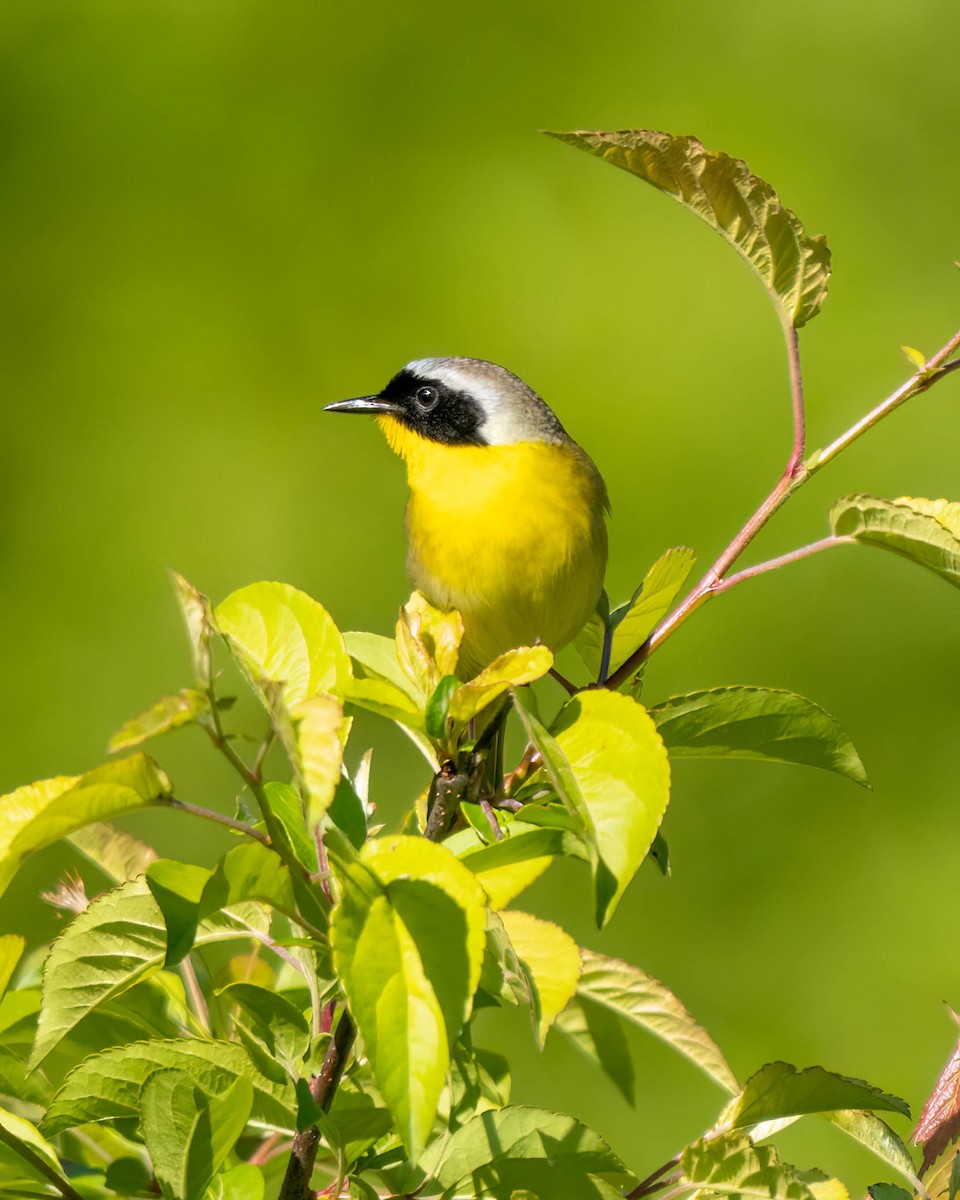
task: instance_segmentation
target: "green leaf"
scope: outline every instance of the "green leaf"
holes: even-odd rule
[[[746,164],[721,152],[708,152],[695,137],[642,129],[613,132],[550,133],[554,137],[636,175],[684,205],[718,232],[751,265],[786,320],[798,329],[816,316],[827,294],[831,255],[823,236],[809,237],[796,215],[782,204],[770,184],[750,172]]]
[[[455,1195],[508,1200],[519,1191],[542,1197],[562,1197],[566,1200],[586,1200],[611,1194],[598,1184],[598,1180],[622,1189],[635,1180],[600,1136],[569,1116],[527,1106],[512,1106],[479,1114],[452,1133],[434,1140],[420,1163],[443,1193],[444,1200]]]
[[[361,668],[365,676],[375,680],[386,681],[406,697],[406,702],[415,707],[420,694],[400,666],[396,640],[369,632],[351,631],[343,634],[347,651],[351,657]],[[354,684],[361,677],[354,672]]]
[[[257,842],[245,842],[228,852],[221,860],[205,885],[198,906],[198,919],[202,919],[241,902],[252,900],[267,904],[288,915],[296,917],[297,909],[289,870],[274,852]]]
[[[871,1185],[867,1189],[867,1193],[871,1200],[914,1200],[912,1193],[898,1185],[883,1182]]]
[[[449,1046],[466,1020],[479,979],[484,947],[485,897],[477,880],[446,848],[416,837],[394,836],[365,843],[356,862],[334,859],[343,894],[330,920],[334,962],[385,1101],[412,1160],[419,1157],[430,1131],[449,1062]]]
[[[279,781],[268,781],[264,787],[268,803],[278,823],[282,828],[298,861],[312,873],[318,869],[317,851],[315,841],[307,832],[305,821],[303,802],[298,791],[290,784]]]
[[[626,1021],[651,1033],[679,1052],[733,1096],[740,1092],[739,1083],[716,1044],[669,989],[639,968],[620,960],[582,948],[582,968],[577,991],[578,998],[597,1004]]]
[[[105,764],[79,777],[61,776],[25,786],[0,798],[0,895],[4,891],[20,865],[30,854],[67,836],[86,825],[118,816],[163,801],[169,797],[171,784],[159,767],[143,753]]]
[[[153,849],[132,835],[107,822],[97,822],[75,831],[67,839],[73,846],[111,880],[117,883],[126,882],[146,873],[147,867],[158,857]]]
[[[453,1132],[478,1112],[502,1108],[509,1103],[511,1083],[508,1060],[499,1054],[473,1048],[468,1029],[453,1047],[448,1094],[448,1128]]]
[[[282,702],[289,709],[320,692],[341,692],[352,674],[342,636],[331,617],[318,602],[290,585],[270,581],[247,586],[231,594],[215,610],[216,622],[257,691],[263,692],[265,684],[282,685]]]
[[[500,915],[514,949],[526,967],[537,990],[539,1001],[539,1020],[535,1030],[542,1048],[549,1029],[576,991],[581,967],[579,948],[573,938],[557,925],[520,911],[506,911]]]
[[[296,1111],[295,1091],[279,1065],[253,1060],[248,1051],[236,1043],[197,1039],[149,1040],[115,1048],[85,1059],[68,1075],[41,1123],[43,1131],[49,1137],[78,1125],[139,1115],[141,1088],[155,1071],[170,1068],[182,1070],[203,1090],[216,1095],[227,1090],[238,1076],[249,1080],[254,1087],[250,1122],[258,1127],[288,1133],[294,1130]],[[270,1066],[270,1075],[263,1073]]]
[[[861,1080],[836,1074],[818,1066],[799,1071],[793,1065],[783,1062],[774,1062],[764,1066],[748,1080],[730,1120],[734,1127],[749,1127],[762,1121],[803,1114],[852,1109],[896,1112],[909,1117],[911,1111],[905,1101],[884,1092]]]
[[[207,1200],[264,1200],[265,1192],[265,1182],[263,1172],[259,1167],[248,1162],[241,1162],[219,1175],[212,1184]]]
[[[571,1040],[582,1053],[597,1063],[630,1104],[634,1103],[635,1075],[629,1047],[622,1023],[614,1012],[579,994],[571,1000],[557,1017],[554,1028]]]
[[[345,1080],[338,1088],[330,1112],[319,1117],[322,1130],[332,1146],[338,1151],[345,1169],[349,1170],[355,1161],[380,1139],[391,1132],[393,1123],[389,1111],[373,1096],[349,1080]]]
[[[333,799],[341,774],[344,744],[350,725],[345,726],[342,708],[338,700],[328,695],[314,695],[297,705],[294,713],[296,728],[296,752],[294,759],[300,781],[307,798],[307,826],[311,830],[318,825]]]
[[[572,801],[587,830],[587,841],[594,853],[594,874],[597,922],[601,927],[609,920],[652,843],[669,802],[670,770],[666,752],[652,719],[641,705],[626,695],[600,690],[576,695],[562,709],[551,731],[577,785]]]
[[[889,500],[856,493],[839,500],[830,511],[830,520],[833,533],[839,537],[849,537],[859,542],[885,549],[926,567],[956,587],[960,585],[960,504],[906,497]]]
[[[22,936],[14,934],[2,934],[0,938],[0,1000],[3,997],[17,967],[26,945],[26,941]]]
[[[246,982],[236,982],[218,990],[217,994],[226,1000],[234,1002],[243,1010],[244,1022],[263,1044],[269,1054],[283,1064],[287,1071],[293,1073],[306,1051],[310,1036],[310,1027],[302,1012],[286,997],[274,991]]]
[[[508,836],[501,841],[485,846],[475,844],[475,848],[463,853],[461,860],[476,876],[487,894],[491,907],[497,910],[504,907],[547,870],[555,857],[562,855],[587,857],[587,850],[577,836],[559,828],[541,828],[516,820],[507,824]]]
[[[136,1195],[149,1190],[153,1181],[152,1173],[139,1157],[125,1156],[110,1162],[106,1169],[105,1184],[111,1191],[124,1195]]]
[[[0,1192],[4,1186],[12,1188],[18,1185],[34,1188],[39,1180],[49,1185],[53,1178],[66,1182],[56,1151],[31,1122],[5,1109],[0,1107]]]
[[[452,696],[456,690],[462,686],[461,681],[454,675],[447,675],[442,677],[427,701],[425,712],[425,728],[428,735],[436,740],[440,740],[445,736],[447,719]]]
[[[166,932],[166,952],[163,965],[168,968],[176,965],[188,954],[194,943],[198,922],[198,906],[205,887],[212,875],[212,871],[201,867],[172,860],[159,859],[148,868],[146,878],[149,889],[162,914]]]
[[[869,781],[855,747],[833,717],[811,701],[790,691],[746,686],[729,686],[672,697],[649,709],[671,758],[690,757],[729,758],[784,762],[812,766],[837,773],[869,788]]]
[[[107,748],[110,754],[137,747],[147,740],[171,730],[193,722],[209,709],[207,698],[197,690],[183,689],[176,694],[163,697],[149,708],[143,711],[124,724],[111,738]]]
[[[171,577],[188,635],[196,679],[199,686],[205,687],[211,675],[210,641],[216,630],[210,600],[175,571],[170,571]]]
[[[844,1188],[822,1190],[819,1184],[812,1184],[790,1165],[782,1163],[775,1147],[771,1145],[755,1146],[744,1133],[731,1132],[716,1136],[703,1138],[689,1146],[680,1154],[680,1166],[686,1180],[698,1190],[710,1193],[767,1200],[831,1200],[835,1195],[846,1197]]]
[[[353,784],[347,776],[342,776],[337,786],[333,800],[327,812],[327,818],[339,831],[345,835],[353,846],[358,849],[363,845],[367,835],[367,819],[364,805]]]
[[[534,681],[546,675],[553,665],[553,656],[550,650],[544,646],[518,648],[507,652],[496,659],[469,682],[459,687],[452,695],[449,705],[449,716],[458,725],[464,725],[495,700],[511,689]]]
[[[52,946],[43,969],[43,1002],[30,1066],[36,1067],[86,1016],[162,969],[167,954],[167,932],[161,911],[143,880],[134,880],[96,898],[85,911],[74,918]],[[197,933],[196,944],[205,944],[245,936],[244,927],[225,923],[208,925]]]
[[[396,653],[401,670],[417,692],[426,697],[433,691],[443,676],[456,674],[460,645],[463,635],[463,623],[458,611],[437,609],[416,589],[401,611],[396,630]]]
[[[694,551],[684,547],[669,549],[650,569],[630,602],[615,609],[609,617],[613,630],[609,671],[614,672],[643,643],[662,618],[670,609],[695,562]],[[602,656],[603,636],[602,623],[598,620],[587,624],[575,643],[586,666],[595,678],[598,674]]]
[[[191,1200],[202,1195],[226,1159],[245,1126],[253,1104],[253,1086],[247,1078],[239,1077],[221,1094],[212,1096],[196,1085],[190,1075],[179,1068],[155,1071],[144,1084],[141,1102],[141,1129],[164,1200]]]
[[[862,1110],[841,1110],[824,1114],[827,1120],[847,1134],[904,1177],[916,1191],[922,1192],[923,1188],[916,1174],[916,1167],[908,1150],[901,1138],[882,1119],[871,1112]]]

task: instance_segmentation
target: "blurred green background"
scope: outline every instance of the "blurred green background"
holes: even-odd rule
[[[663,127],[745,158],[834,250],[835,280],[823,315],[802,335],[812,445],[825,443],[907,376],[901,342],[933,352],[958,326],[957,155],[949,150],[960,113],[956,0],[811,0],[801,5],[660,0],[341,4],[242,0],[6,0],[0,11],[0,333],[3,379],[0,650],[4,671],[0,788],[97,764],[110,732],[142,705],[187,681],[188,660],[165,568],[174,567],[215,598],[258,578],[289,580],[324,601],[342,627],[388,631],[404,595],[403,471],[370,423],[322,416],[322,403],[377,389],[407,359],[436,353],[484,356],[512,367],[544,395],[605,472],[613,503],[610,593],[622,599],[666,546],[688,544],[708,563],[775,480],[789,449],[789,413],[783,349],[771,305],[744,265],[705,226],[639,182],[537,135],[538,128]],[[960,867],[955,756],[960,613],[957,595],[932,575],[868,549],[834,553],[749,584],[712,604],[652,660],[648,697],[736,681],[794,688],[827,706],[855,738],[876,791],[796,767],[678,763],[667,826],[674,877],[643,871],[607,932],[592,930],[585,876],[562,866],[529,895],[533,911],[558,914],[589,945],[634,959],[669,984],[713,1033],[742,1077],[773,1057],[858,1074],[921,1105],[956,1035],[940,1001],[960,1002],[954,911]],[[564,1044],[536,1054],[521,1015],[484,1023],[487,1041],[519,1054],[515,1096],[584,1116],[643,1174],[661,1162],[714,1117],[721,1096],[679,1057],[637,1035],[639,1098],[634,1110]],[[828,504],[849,490],[959,498],[960,379],[952,378],[893,418],[807,487],[756,545],[764,557],[824,535]],[[394,821],[424,783],[417,759],[398,734],[361,720],[353,754],[376,739],[373,796]],[[36,897],[71,859],[56,849],[33,858],[0,905],[0,927],[47,938],[58,922]],[[157,747],[183,798],[228,807],[234,786],[189,731]],[[816,1124],[784,1138],[788,1154],[841,1174],[856,1190],[885,1173],[838,1134]],[[210,861],[222,843],[165,815],[131,823],[163,851]]]

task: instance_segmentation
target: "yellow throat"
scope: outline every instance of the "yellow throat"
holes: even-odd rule
[[[449,445],[423,437],[391,415],[377,417],[391,447],[406,461],[411,496],[406,512],[409,572],[415,585],[439,608],[458,608],[464,620],[465,634],[458,674],[468,678],[505,650],[541,642],[556,652],[573,639],[594,609],[602,587],[607,555],[606,511],[609,505],[603,480],[589,456],[574,441],[524,441],[491,445]]]

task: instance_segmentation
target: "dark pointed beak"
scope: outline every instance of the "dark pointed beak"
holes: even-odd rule
[[[335,402],[325,406],[324,411],[373,414],[384,413],[398,414],[402,411],[399,405],[384,399],[378,395],[371,395]]]

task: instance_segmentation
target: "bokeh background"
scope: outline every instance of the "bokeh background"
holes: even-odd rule
[[[6,0],[0,11],[0,337],[3,377],[0,534],[1,788],[97,764],[112,729],[155,697],[186,682],[189,663],[165,569],[176,568],[215,598],[256,579],[288,580],[323,600],[342,627],[389,631],[404,594],[403,473],[370,423],[322,415],[323,402],[377,389],[408,358],[449,352],[490,358],[514,368],[548,399],[605,472],[613,502],[610,593],[622,599],[666,546],[689,543],[708,563],[773,482],[789,450],[789,410],[783,349],[772,308],[745,266],[705,226],[639,182],[538,135],[537,129],[663,127],[745,158],[834,250],[835,279],[823,315],[802,335],[812,445],[824,444],[908,375],[901,342],[932,352],[958,327],[957,225],[960,9],[953,0],[809,0],[801,5],[662,0],[360,3],[242,0]],[[960,600],[941,580],[868,549],[832,553],[747,585],[715,602],[656,655],[647,674],[649,697],[736,681],[789,687],[818,700],[843,722],[862,752],[875,792],[799,767],[681,762],[666,826],[675,873],[642,872],[607,932],[591,929],[586,876],[562,865],[528,896],[532,911],[558,914],[586,944],[634,959],[669,984],[713,1033],[742,1077],[773,1057],[858,1074],[921,1105],[956,1036],[940,1002],[960,1003],[956,910],[960,858],[956,758]],[[644,1174],[711,1121],[721,1096],[679,1057],[637,1034],[638,1101],[634,1110],[564,1044],[537,1055],[521,1015],[484,1024],[485,1040],[518,1055],[515,1096],[583,1116]],[[874,431],[792,501],[755,547],[765,557],[824,535],[828,504],[849,490],[959,498],[960,378],[954,377]],[[353,754],[377,740],[372,792],[387,820],[396,821],[424,782],[417,759],[398,734],[361,720]],[[0,927],[45,939],[58,923],[36,896],[72,860],[59,848],[31,859],[0,905]],[[185,799],[230,807],[234,785],[189,730],[156,747]],[[841,1173],[855,1191],[884,1172],[842,1136],[814,1122],[784,1139],[795,1160]],[[210,862],[223,841],[152,814],[130,824],[160,848]]]

